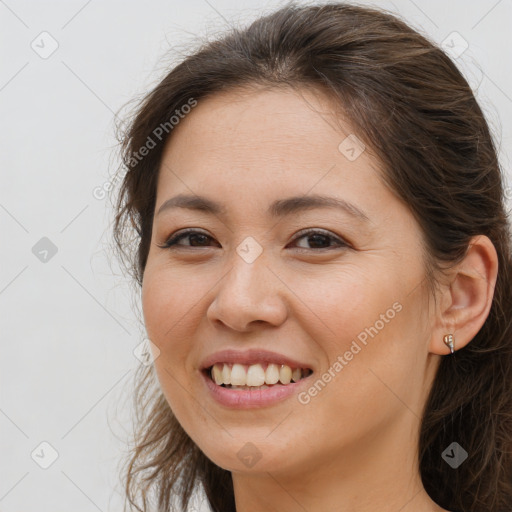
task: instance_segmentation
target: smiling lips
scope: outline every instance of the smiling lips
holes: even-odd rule
[[[312,373],[310,369],[297,367],[293,368],[286,364],[264,363],[251,364],[251,365],[236,363],[216,363],[208,370],[208,374],[217,385],[233,389],[241,389],[254,388],[265,389],[276,384],[286,385],[292,382],[297,382]]]

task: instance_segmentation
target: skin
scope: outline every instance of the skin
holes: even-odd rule
[[[289,511],[426,512],[445,510],[432,501],[422,486],[417,459],[418,432],[421,412],[442,357],[450,357],[442,335],[455,332],[456,349],[462,348],[478,332],[489,312],[497,270],[497,255],[488,237],[476,236],[466,258],[439,282],[435,302],[426,283],[421,230],[407,207],[382,183],[378,160],[367,149],[351,162],[337,147],[352,131],[349,125],[332,117],[334,105],[318,91],[306,90],[248,88],[223,92],[201,101],[174,129],[164,151],[158,184],[155,212],[168,199],[180,193],[201,194],[225,204],[226,216],[181,209],[168,210],[154,218],[152,240],[142,287],[143,312],[148,336],[160,351],[155,366],[163,393],[183,428],[210,460],[232,473],[237,512]],[[319,377],[326,372],[365,328],[372,326],[397,302],[402,308],[366,344],[307,405],[293,396],[278,404],[250,410],[229,409],[216,403],[206,391],[198,370],[205,356],[226,348],[266,348],[309,363]],[[369,221],[362,221],[342,210],[325,208],[309,210],[276,220],[266,216],[267,206],[276,199],[316,193],[344,199],[364,212]],[[235,250],[248,235],[256,239],[264,252],[250,265]],[[173,232],[192,227],[212,238],[183,238],[174,249],[161,248]],[[261,458],[248,468],[236,454],[250,441]],[[333,238],[295,237],[304,228],[326,229]],[[337,246],[336,238],[347,241],[347,246]]]

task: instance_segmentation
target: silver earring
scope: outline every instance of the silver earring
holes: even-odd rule
[[[444,343],[449,347],[452,354],[454,353],[454,339],[452,334],[446,334],[443,338]]]

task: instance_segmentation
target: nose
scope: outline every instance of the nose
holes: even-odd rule
[[[240,332],[249,331],[259,324],[264,323],[276,327],[282,324],[286,319],[288,314],[286,302],[284,295],[286,287],[283,283],[268,266],[263,254],[251,263],[245,261],[236,253],[233,259],[233,266],[218,283],[217,292],[207,311],[207,318],[211,323],[221,325]]]

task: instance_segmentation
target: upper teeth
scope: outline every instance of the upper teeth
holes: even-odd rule
[[[271,363],[267,365],[257,364],[250,365],[221,363],[216,363],[211,370],[211,375],[216,384],[220,385],[224,384],[238,386],[258,386],[275,384],[279,382],[283,384],[289,384],[291,381],[296,382],[304,376],[308,374],[308,370],[304,370],[300,368],[293,369],[286,365],[279,365]]]

